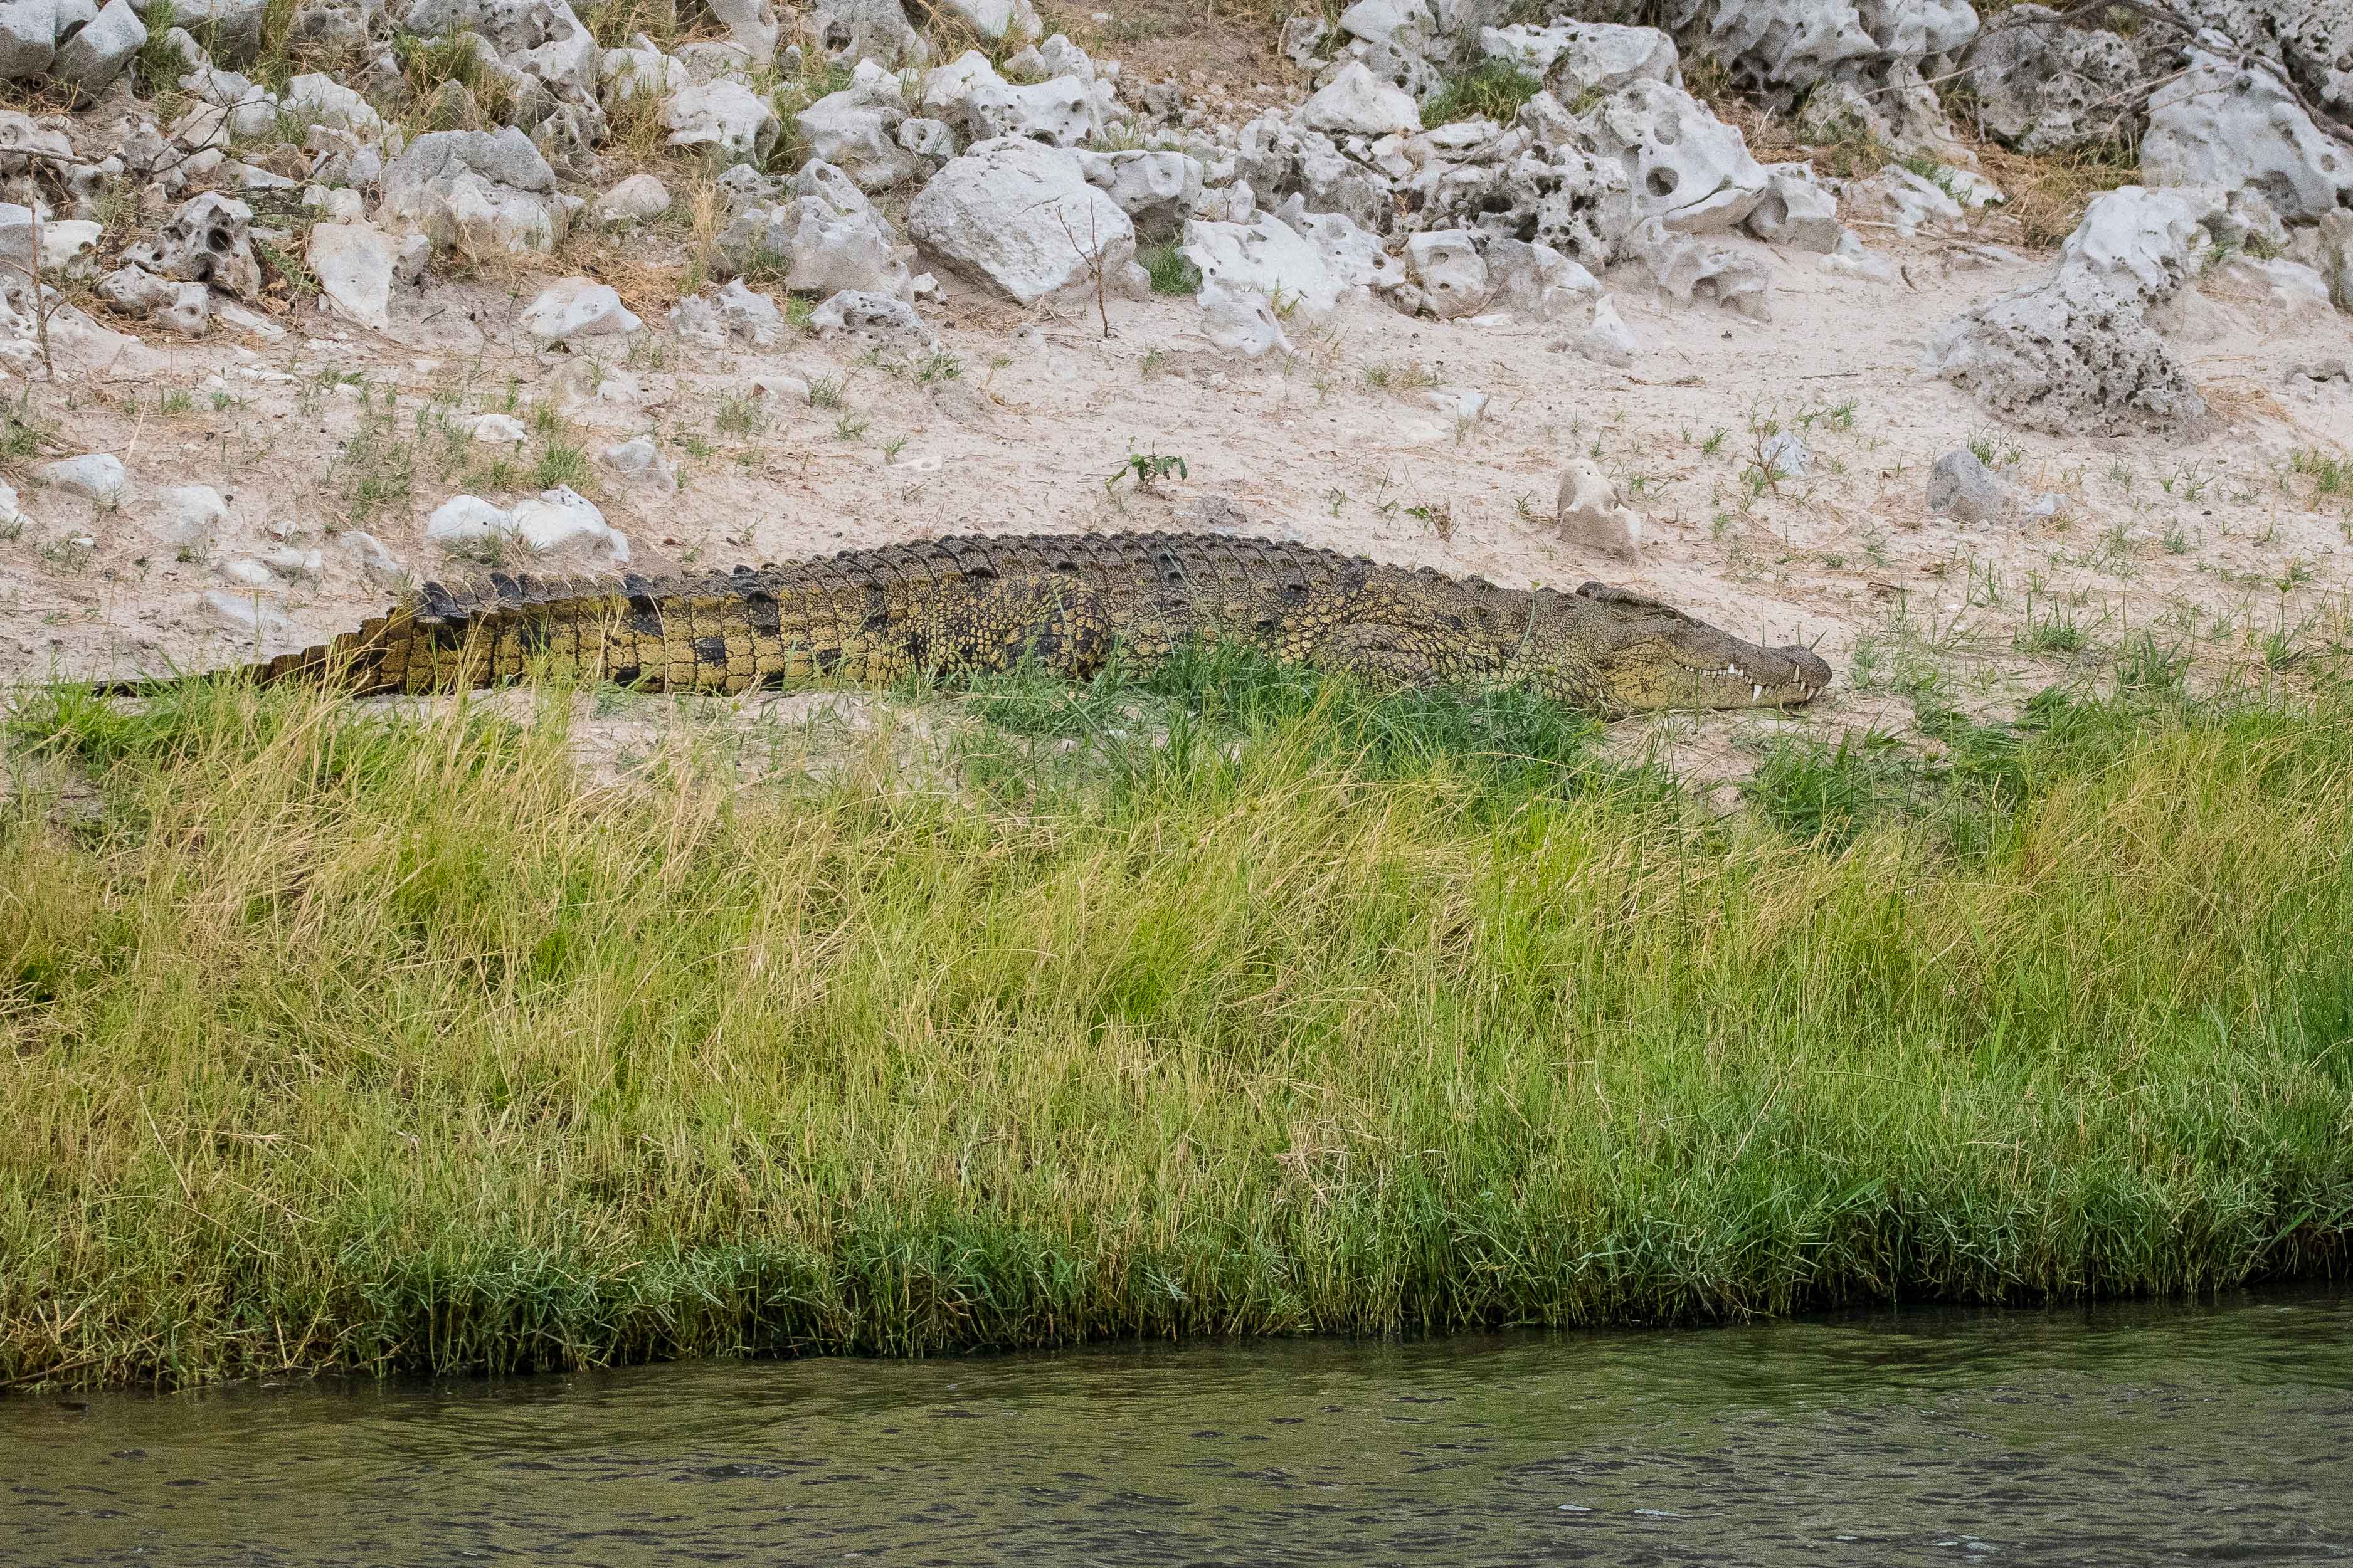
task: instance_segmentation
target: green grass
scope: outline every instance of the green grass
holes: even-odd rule
[[[1476,119],[1490,119],[1508,125],[1525,104],[1543,90],[1542,79],[1503,60],[1490,58],[1470,71],[1446,81],[1422,107],[1423,123],[1428,127]]]
[[[585,790],[565,763],[566,700],[519,726],[459,707],[404,722],[295,689],[201,687],[138,713],[88,699],[36,697],[10,742],[96,781],[94,821],[30,800],[0,813],[0,1384],[177,1384],[291,1369],[461,1371],[747,1352],[934,1351],[1127,1336],[1397,1332],[1494,1325],[1697,1321],[1863,1302],[2191,1292],[2344,1268],[2353,1198],[2353,714],[2343,696],[2225,710],[2139,687],[2108,702],[2045,698],[2009,726],[1949,724],[1941,761],[1898,764],[1868,743],[1770,766],[1748,811],[1720,819],[1662,779],[1601,761],[1591,725],[1521,699],[1382,698],[1244,662],[1207,660],[1134,688],[1007,679],[933,704],[953,747],[941,787],[914,787],[883,765],[887,725],[823,776],[736,792],[681,771],[640,789]]]
[[[1199,270],[1183,253],[1177,242],[1170,240],[1139,247],[1137,258],[1147,273],[1153,292],[1163,295],[1190,295],[1198,291],[1202,279]]]

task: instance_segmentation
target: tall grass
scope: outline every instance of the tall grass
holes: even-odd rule
[[[2353,712],[2335,697],[2297,711],[2052,703],[2011,738],[1966,839],[1916,811],[1706,816],[1675,791],[1597,762],[1586,727],[1514,702],[1382,701],[1312,681],[1221,679],[1069,693],[1016,681],[966,699],[981,722],[948,787],[908,789],[878,766],[741,795],[692,784],[590,792],[565,763],[566,703],[520,727],[462,710],[397,723],[298,690],[199,689],[142,715],[72,699],[33,705],[16,738],[95,773],[105,812],[89,824],[31,801],[0,825],[0,1382],[179,1384],[290,1368],[504,1369],[698,1354],[1028,1345],[1079,1339],[1702,1320],[1862,1301],[2187,1292],[2342,1267],[2353,1202]]]

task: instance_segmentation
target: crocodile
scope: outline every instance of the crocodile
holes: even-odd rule
[[[1279,659],[1355,675],[1379,685],[1527,689],[1564,705],[1611,717],[1663,709],[1787,706],[1810,701],[1831,679],[1829,665],[1803,647],[1761,647],[1629,590],[1588,583],[1575,591],[1525,590],[1385,564],[1299,543],[1192,533],[955,536],[787,563],[657,577],[549,578],[491,572],[485,584],[427,584],[353,633],[233,672],[264,682],[309,677],[356,694],[437,691],[503,683],[536,671],[659,690],[728,693],[813,680],[882,686],[905,677],[1006,670],[1027,659],[1059,676],[1086,679],[1117,656],[1123,668],[1144,673],[1187,646],[1229,640]]]

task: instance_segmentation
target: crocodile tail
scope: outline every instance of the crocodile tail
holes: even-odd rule
[[[164,696],[201,683],[269,685],[290,680],[308,680],[355,696],[395,689],[382,679],[385,647],[405,638],[416,611],[406,602],[385,615],[371,618],[353,632],[340,634],[327,642],[263,660],[213,671],[93,683],[90,689],[95,695],[142,698]]]

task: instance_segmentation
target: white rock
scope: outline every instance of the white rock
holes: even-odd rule
[[[307,262],[325,298],[337,314],[375,331],[389,331],[388,300],[398,247],[392,237],[364,223],[321,223],[311,227]]]
[[[672,203],[670,193],[659,176],[641,173],[620,181],[594,204],[589,214],[596,224],[607,229],[631,227],[667,212]]]
[[[1812,454],[1801,437],[1792,432],[1783,432],[1768,437],[1760,444],[1759,456],[1767,474],[1772,478],[1801,478],[1812,468]]]
[[[1933,466],[1926,485],[1926,503],[1931,513],[1950,516],[1964,523],[1983,523],[1998,520],[2007,509],[2010,489],[1968,449],[1956,449],[1941,456]]]
[[[723,159],[732,162],[763,162],[781,132],[781,123],[770,104],[739,81],[724,79],[692,87],[673,96],[664,107],[662,116],[670,146],[710,146]]]
[[[1850,206],[1856,216],[1890,225],[1905,237],[1915,236],[1927,225],[1959,225],[1965,218],[1962,207],[1948,193],[1907,168],[1891,164],[1866,179],[1850,182],[1845,192]]]
[[[1490,305],[1525,318],[1544,321],[1582,309],[1599,300],[1602,287],[1588,270],[1547,245],[1502,237],[1488,238],[1482,252],[1491,288]]]
[[[1746,216],[1745,226],[1759,238],[1809,251],[1834,253],[1847,232],[1839,225],[1837,198],[1812,180],[1810,165],[1783,163],[1768,166],[1767,188],[1757,205]]]
[[[2129,294],[2119,294],[2084,267],[2063,267],[2046,282],[1997,297],[1957,316],[1930,339],[1922,368],[1961,385],[1994,412],[2019,424],[2060,434],[2126,433],[2158,429],[2197,434],[2206,424],[2207,406]]]
[[[326,75],[314,73],[293,78],[282,98],[280,105],[286,113],[313,123],[329,125],[364,139],[380,135],[385,129],[382,118],[364,96]]]
[[[1470,315],[1485,306],[1491,292],[1488,270],[1472,234],[1465,229],[1418,232],[1408,238],[1407,254],[1409,269],[1431,313],[1442,319]]]
[[[678,488],[676,470],[649,437],[638,437],[605,448],[603,459],[628,481],[663,495],[674,494]]]
[[[1071,153],[1024,139],[1004,138],[976,143],[941,171],[916,198],[909,212],[909,231],[917,242],[956,269],[1024,303],[1093,291],[1099,279],[1109,292],[1139,293],[1133,224],[1118,205],[1086,182],[1078,161]]]
[[[229,634],[257,640],[290,638],[295,626],[277,609],[254,594],[213,590],[203,595],[200,603],[209,615]]]
[[[1043,28],[1032,0],[942,0],[946,10],[971,27],[979,37],[994,41],[1013,37],[1035,39],[1042,36]]]
[[[18,494],[14,486],[0,479],[0,529],[24,522],[26,514],[20,509]]]
[[[899,142],[896,132],[908,114],[898,78],[867,60],[857,67],[850,87],[819,99],[796,116],[796,127],[811,157],[839,168],[864,190],[881,190],[913,179],[923,168],[923,161]]]
[[[1730,230],[1747,217],[1764,197],[1769,176],[1750,154],[1739,130],[1718,120],[1702,103],[1679,89],[1644,79],[1605,99],[1585,120],[1587,137],[1597,154],[1617,160],[1625,171],[1636,220],[1656,217],[1676,233],[1717,234]]]
[[[1641,347],[1609,298],[1605,296],[1596,301],[1590,324],[1572,343],[1578,354],[1593,362],[1621,367],[1630,363]]]
[[[1418,132],[1422,129],[1419,109],[1411,96],[1380,79],[1360,63],[1351,63],[1302,104],[1294,113],[1298,123],[1309,129],[1333,134],[1371,137]]]
[[[277,579],[268,566],[259,561],[245,557],[227,559],[218,563],[216,570],[222,578],[234,584],[249,589],[269,589],[275,587]]]
[[[1254,291],[1269,299],[1278,317],[1297,316],[1303,323],[1320,321],[1335,308],[1341,285],[1326,266],[1319,251],[1277,218],[1265,215],[1247,225],[1187,221],[1181,253],[1201,272],[1205,289],[1212,280],[1229,290]]]
[[[2142,172],[2150,184],[2258,190],[2287,219],[2315,220],[2353,203],[2353,148],[2325,134],[2268,69],[2232,64],[2227,37],[2202,33],[2184,71],[2157,89],[2148,100],[2148,125],[2141,144]]]
[[[410,574],[403,563],[376,538],[364,531],[346,530],[338,538],[364,578],[378,587],[397,591],[406,587],[410,580]]]
[[[1823,258],[1821,267],[1824,271],[1883,283],[1894,282],[1899,275],[1896,264],[1888,258],[1867,250],[1852,233],[1842,235],[1836,250]]]
[[[523,331],[545,342],[571,342],[584,337],[630,333],[641,329],[642,321],[626,307],[614,289],[581,276],[557,281],[544,289],[520,318]]]
[[[859,290],[842,290],[819,303],[808,316],[809,328],[821,341],[845,335],[881,342],[905,342],[928,348],[936,347],[936,342],[908,300],[898,296]]]
[[[1202,331],[1213,347],[1253,361],[1274,353],[1290,353],[1292,344],[1266,294],[1254,290],[1206,280],[1198,295],[1203,310]]]
[[[128,0],[111,0],[58,47],[49,68],[51,75],[84,99],[96,97],[127,68],[147,41],[147,29]]]
[[[51,461],[35,469],[35,478],[45,487],[63,494],[89,500],[103,506],[118,500],[128,480],[121,459],[109,453],[93,453]]]
[[[176,549],[198,552],[206,550],[228,519],[227,501],[218,490],[209,486],[195,485],[168,488],[160,493],[163,538]]]
[[[1618,487],[1591,461],[1582,458],[1572,459],[1565,468],[1556,496],[1556,536],[1565,542],[1629,562],[1638,559],[1642,525],[1641,515],[1626,506]]]
[[[612,565],[627,564],[630,551],[626,538],[610,527],[596,506],[566,487],[560,487],[520,502],[512,513],[508,531],[533,552],[543,555],[570,550],[604,557]]]
[[[2205,224],[2219,213],[2219,204],[2201,192],[2150,189],[2130,184],[2095,196],[2060,249],[2060,266],[2085,270],[2114,289],[2150,304],[2162,303],[2197,276],[2211,241]]]
[[[448,549],[464,550],[512,532],[511,513],[480,498],[460,494],[442,503],[427,519],[424,534],[427,542]]]
[[[527,135],[511,126],[497,132],[443,132],[418,135],[384,172],[381,214],[387,222],[415,227],[435,245],[478,259],[523,250],[552,250],[564,235],[577,200],[559,192],[553,170]]]
[[[1106,154],[1082,151],[1077,155],[1087,181],[1105,192],[1129,216],[1139,231],[1164,234],[1174,231],[1197,207],[1203,190],[1203,171],[1198,158],[1174,151],[1132,150]]]
[[[462,421],[462,426],[470,432],[476,440],[499,445],[515,445],[526,442],[529,431],[522,420],[512,416],[495,413],[485,413]]]
[[[2259,258],[2242,255],[2232,258],[2210,276],[2209,283],[2224,290],[2253,297],[2278,310],[2295,313],[2326,313],[2332,306],[2327,281],[2316,268],[2284,258]]]
[[[844,173],[815,159],[792,176],[787,188],[791,199],[779,206],[754,205],[737,214],[716,241],[720,259],[737,273],[762,265],[784,267],[786,288],[798,292],[828,294],[847,289],[905,296],[911,289],[913,248],[902,242],[871,202]]]

